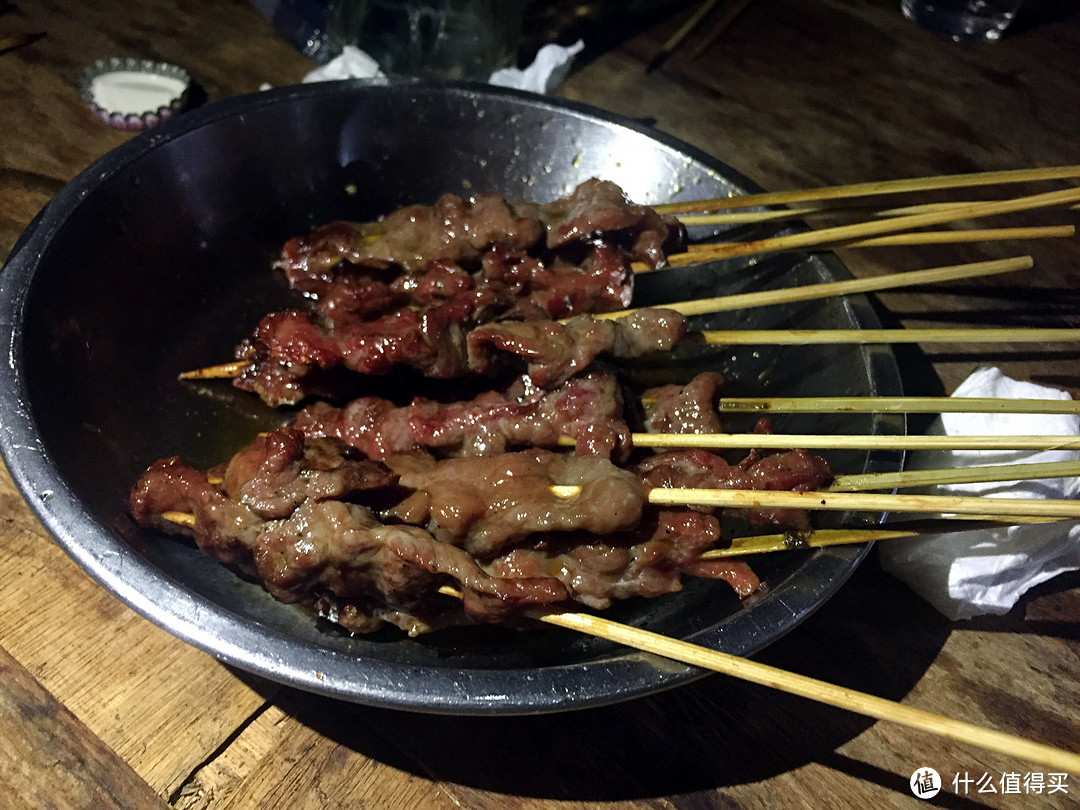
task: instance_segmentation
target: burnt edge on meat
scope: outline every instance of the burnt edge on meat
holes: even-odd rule
[[[710,509],[651,508],[646,495],[652,486],[695,486],[811,490],[832,477],[824,461],[798,451],[761,456],[753,453],[737,466],[704,451],[672,451],[651,456],[626,470],[602,457],[571,455],[542,450],[440,459],[420,451],[387,454],[382,461],[371,460],[334,437],[308,437],[292,426],[262,436],[209,475],[170,458],[154,462],[131,492],[131,512],[141,526],[187,532],[161,516],[172,510],[194,515],[193,538],[204,552],[256,575],[277,600],[311,606],[353,632],[370,632],[388,623],[415,635],[462,620],[513,624],[525,608],[574,602],[602,610],[614,600],[679,591],[682,575],[725,579],[741,597],[757,589],[757,577],[739,560],[701,560],[701,553],[721,541],[720,524]],[[751,521],[792,528],[805,527],[804,516],[789,509],[750,514]],[[450,605],[437,588],[450,582],[463,593],[462,611]],[[576,498],[561,498],[552,492],[552,485],[580,485]]]
[[[478,371],[476,361],[489,373],[495,368],[464,345],[472,329],[495,322],[549,322],[585,313],[610,312],[628,308],[633,294],[632,261],[643,261],[654,267],[662,265],[668,252],[682,248],[685,235],[677,220],[662,217],[649,207],[631,204],[617,185],[593,178],[581,184],[567,197],[542,205],[509,203],[491,194],[466,200],[448,193],[431,206],[407,206],[374,223],[333,222],[287,242],[277,263],[292,287],[312,299],[311,309],[292,309],[267,315],[234,354],[246,366],[233,383],[275,405],[292,404],[324,390],[327,369],[343,368],[361,374],[382,374],[402,364],[435,378],[453,378]],[[543,387],[569,378],[544,367],[537,374],[557,377]]]
[[[383,459],[390,455],[425,449],[444,455],[491,455],[525,447],[555,448],[563,437],[573,438],[577,454],[600,456],[624,462],[630,453],[630,430],[622,417],[624,402],[617,378],[612,373],[594,372],[578,376],[549,391],[536,388],[526,375],[503,391],[487,391],[468,401],[445,403],[417,396],[407,406],[395,406],[392,401],[376,397],[360,397],[339,408],[325,402],[317,402],[302,409],[292,423],[309,438],[334,437],[361,451],[368,458]]]
[[[375,321],[350,323],[347,327],[328,329],[297,309],[273,313],[262,320],[254,338],[241,345],[238,358],[250,362],[233,383],[241,389],[254,391],[272,405],[295,404],[310,394],[319,373],[341,367],[366,375],[382,375],[399,366],[409,367],[432,379],[456,379],[468,375],[495,377],[524,370],[539,388],[554,388],[584,370],[600,355],[624,361],[656,352],[670,351],[687,332],[687,319],[679,313],[661,308],[643,308],[616,319],[599,319],[585,313],[566,320],[502,321],[469,328],[459,302],[451,301],[423,313],[405,308]]]
[[[525,373],[510,387],[451,404],[418,398],[403,406],[370,396],[336,409],[322,402],[302,410],[292,425],[259,438],[222,466],[205,474],[172,457],[153,464],[131,492],[131,511],[141,526],[190,534],[204,551],[257,577],[276,599],[312,608],[354,632],[370,632],[388,624],[416,634],[461,621],[515,624],[529,606],[579,604],[602,610],[615,600],[677,592],[685,575],[723,579],[743,598],[760,584],[741,560],[702,560],[701,553],[722,540],[716,509],[651,507],[647,491],[656,486],[811,490],[832,479],[826,462],[801,451],[750,455],[735,465],[705,450],[639,454],[632,466],[620,468],[632,452],[617,378],[588,370],[598,356],[627,359],[672,349],[688,328],[684,317],[667,309],[642,309],[612,321],[589,315],[627,308],[633,291],[632,260],[659,266],[684,237],[681,226],[627,200],[617,185],[591,179],[566,198],[544,205],[512,205],[490,194],[467,200],[446,194],[432,206],[409,206],[371,225],[335,222],[287,243],[276,265],[312,306],[269,314],[237,352],[250,365],[235,383],[274,404],[293,404],[317,392],[337,370],[379,375],[404,364],[433,379]],[[668,432],[715,432],[723,429],[714,405],[722,379],[705,373],[684,386],[666,386],[647,392],[643,429]],[[747,510],[749,523],[798,530],[809,527],[808,514],[797,510]],[[162,517],[169,510],[192,514],[194,526],[183,530]],[[550,451],[564,435],[577,441],[573,455]],[[579,485],[575,498],[556,497],[552,485]],[[463,594],[461,602],[438,594],[441,584],[452,584]]]

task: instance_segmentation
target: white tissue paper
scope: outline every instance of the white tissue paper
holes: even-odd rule
[[[584,42],[579,40],[568,48],[549,43],[539,50],[533,63],[525,69],[507,68],[495,71],[488,81],[493,85],[501,86],[543,94],[552,94],[566,78],[569,73],[574,57],[584,49]]]
[[[902,580],[948,618],[959,621],[983,614],[1005,614],[1028,589],[1061,573],[1080,569],[1080,521],[1008,526],[880,542],[877,548],[883,568]],[[949,435],[1080,435],[1080,417],[1072,414],[955,414],[943,414],[928,432]],[[921,451],[910,454],[908,469],[954,468],[974,465],[1074,461],[1080,457],[1078,451],[1050,450],[1046,451]],[[925,491],[931,494],[1074,499],[1080,496],[1080,477],[1053,479],[935,486]],[[1068,393],[1011,379],[995,368],[980,368],[959,386],[952,396],[1039,399],[1071,399]]]
[[[543,46],[539,51],[533,63],[525,69],[508,68],[495,71],[489,79],[490,84],[545,94],[552,93],[566,79],[574,57],[584,49],[584,43],[580,40],[573,45],[566,47],[550,44]],[[345,46],[341,54],[326,64],[308,73],[303,79],[304,83],[352,78],[367,79],[385,79],[386,77],[375,60],[365,52],[353,46]]]
[[[310,72],[302,79],[302,83],[337,80],[352,78],[371,79],[379,79],[386,78],[376,61],[365,52],[351,45],[347,45],[342,48],[342,53],[322,66]]]

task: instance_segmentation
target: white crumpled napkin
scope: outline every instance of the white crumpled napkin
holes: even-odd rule
[[[574,57],[584,49],[584,43],[580,40],[573,45],[566,47],[550,44],[543,46],[539,51],[533,63],[525,69],[508,68],[495,71],[489,79],[490,84],[545,94],[551,93],[566,79]],[[352,78],[367,79],[385,79],[386,77],[375,60],[365,52],[353,46],[345,46],[341,54],[326,64],[308,73],[303,79],[304,83]]]
[[[533,63],[524,69],[506,68],[494,72],[488,81],[493,85],[508,87],[540,94],[552,94],[566,78],[572,65],[573,58],[584,49],[584,42],[579,40],[573,45],[566,47],[548,43],[539,50]]]
[[[1059,574],[1080,569],[1080,522],[1051,523],[1009,526],[989,530],[965,531],[878,543],[878,554],[883,567],[907,584],[951,620],[961,620],[984,614],[1007,613],[1026,590]],[[956,414],[942,414],[930,431],[951,435],[1080,435],[1080,416],[1057,414]],[[1052,450],[1048,451],[922,451],[910,454],[908,469],[947,468],[988,464],[1006,464],[1078,460],[1078,451]],[[1073,478],[936,486],[925,491],[932,494],[979,495],[1024,498],[1077,498],[1080,494],[1080,478]],[[980,368],[957,388],[954,397],[987,397],[1041,399],[1071,399],[1065,392],[1011,379],[995,368]]]
[[[301,82],[306,83],[354,78],[369,79],[382,79],[387,78],[375,60],[365,52],[351,45],[347,45],[343,47],[342,53],[322,66],[305,75]]]

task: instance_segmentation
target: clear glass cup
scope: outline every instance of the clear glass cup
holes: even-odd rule
[[[1023,0],[901,0],[901,10],[905,16],[931,32],[959,41],[997,41],[1012,23],[1023,4]]]
[[[344,45],[352,44],[369,54],[386,74],[446,80],[487,80],[493,71],[515,64],[520,39],[526,0],[334,0],[328,12],[327,35],[331,52],[339,52]]]

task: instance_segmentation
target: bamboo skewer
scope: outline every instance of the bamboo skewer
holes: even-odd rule
[[[839,248],[946,244],[984,241],[988,242],[997,241],[1055,238],[1070,238],[1076,234],[1075,225],[1057,226],[1017,227],[929,232],[921,231],[835,242],[834,247]]]
[[[164,511],[160,514],[162,519],[177,525],[193,528],[196,524],[196,516],[191,513],[169,510],[171,511]]]
[[[656,488],[649,491],[649,503],[656,505],[693,505],[723,508],[788,508],[809,510],[931,513],[985,515],[1025,514],[1029,516],[1063,519],[1080,519],[1080,501],[1069,499],[1021,499],[974,496],[925,495],[905,495],[841,492],[837,493],[667,488]]]
[[[1071,225],[1059,226],[1009,227],[969,230],[919,231],[848,240],[840,240],[830,243],[830,247],[841,248],[924,245],[929,244],[943,244],[1053,238],[1067,238],[1075,235],[1075,227]],[[755,243],[700,243],[688,245],[684,254],[674,254],[669,258],[679,263],[683,262],[682,257],[695,254],[712,254],[718,246]]]
[[[766,222],[857,214],[879,218],[894,217],[913,214],[961,209],[985,201],[973,200],[926,203],[882,208],[867,204],[818,205],[812,204],[748,211],[739,210],[720,213],[681,215],[678,220],[687,227],[747,224],[756,224]],[[1080,206],[1072,205],[1069,210],[1077,210]]]
[[[869,182],[818,188],[742,195],[652,206],[658,212],[664,214],[677,214],[755,206],[826,200],[834,200],[891,194],[1061,179],[1080,178],[1080,165],[947,175]]]
[[[728,547],[710,549],[699,556],[701,560],[717,559],[847,545],[854,545],[898,539],[914,539],[940,532],[939,519],[922,519],[914,525],[907,523],[887,524],[892,528],[884,529],[834,529],[802,531],[732,538]],[[971,523],[987,523],[989,527],[1000,528],[1004,520],[996,516],[986,519],[972,520],[972,516],[959,516],[970,523],[962,529],[968,532]],[[1053,522],[1053,519],[1023,517],[1020,522],[1031,524]],[[948,531],[956,530],[954,526],[947,526]]]
[[[890,521],[889,525],[898,531],[907,528],[913,528],[919,531],[928,531],[931,524],[937,524],[939,533],[966,531],[973,527],[977,529],[995,527],[999,528],[1006,524],[1015,524],[1020,525],[1059,522],[1059,519],[1018,514],[987,514],[971,513],[969,514],[939,514],[930,519],[904,520]],[[945,525],[961,522],[965,525],[958,527]],[[989,524],[984,526],[979,524]]]
[[[754,345],[867,344],[961,343],[1006,344],[1080,341],[1080,330],[1068,328],[940,328],[936,329],[758,330],[707,330],[697,333],[705,344],[731,346]],[[917,406],[926,408],[923,412],[1012,412],[1071,413],[1080,410],[1080,402],[1057,400],[958,400],[954,398],[923,398],[917,401],[929,404],[918,406],[914,398],[808,398],[801,401],[794,398],[728,398],[721,401],[720,410],[747,411],[767,410],[775,412],[812,411],[818,412],[835,411],[867,412],[878,411],[915,412]],[[179,377],[186,380],[236,377],[248,364],[245,360],[182,372]]]
[[[1017,464],[983,465],[970,467],[904,471],[888,473],[872,473],[843,475],[837,476],[827,490],[833,492],[848,492],[958,484],[1002,482],[1026,479],[1030,480],[1080,476],[1080,461],[1063,461],[1059,462],[1037,462]]]
[[[679,640],[589,614],[535,610],[528,613],[531,617],[543,622],[601,638],[687,664],[707,669],[874,718],[904,725],[951,739],[1068,772],[1080,772],[1080,755],[1041,743],[945,717],[899,703]],[[442,594],[461,598],[461,592],[445,586],[439,589]]]
[[[733,345],[795,345],[818,344],[935,343],[1012,343],[1071,342],[1080,341],[1080,328],[932,328],[928,329],[844,329],[840,330],[808,329],[774,330],[711,330],[698,333],[706,344]]]
[[[986,516],[1020,514],[1034,518],[1080,519],[1080,500],[1066,499],[1023,499],[976,496],[877,494],[862,492],[837,492],[825,491],[793,492],[778,490],[755,490],[657,487],[648,491],[648,503],[661,506],[702,506],[720,508],[766,508],[797,509],[813,511],[853,511],[948,514]],[[551,486],[555,496],[569,499],[576,497],[581,491],[580,485]]]
[[[700,559],[721,559],[733,557],[845,545],[852,545],[896,539],[909,539],[918,537],[920,532],[911,530],[871,529],[831,529],[749,536],[734,538],[728,547],[711,549],[702,553]]]
[[[894,273],[872,278],[853,279],[708,298],[657,305],[690,316],[801,301],[813,300],[835,296],[896,289],[1008,273],[1031,268],[1034,264],[1030,255],[1021,257]],[[629,309],[615,312],[592,314],[596,319],[617,319],[637,310]]]
[[[178,376],[182,380],[215,379],[231,379],[240,375],[242,371],[251,364],[247,361],[232,361],[224,363],[181,372]]]
[[[724,397],[716,405],[718,412],[737,413],[946,413],[1067,414],[1080,413],[1080,400],[988,398],[978,397],[869,397]],[[656,400],[642,397],[641,402],[647,404]]]
[[[670,434],[634,433],[631,437],[635,447],[663,448],[756,449],[784,449],[919,450],[1080,450],[1080,435],[979,435],[957,436],[915,435],[839,435],[817,434]]]
[[[962,219],[971,219],[1067,204],[1080,203],[1080,187],[1050,192],[1007,200],[978,203],[945,211],[937,211],[869,221],[744,242],[719,243],[709,248],[668,256],[668,266],[675,267],[746,255],[816,247],[868,237],[900,232]]]
[[[1080,400],[1012,400],[983,396],[782,396],[766,397],[744,396],[725,396],[715,407],[722,413],[823,414],[1080,414]]]

